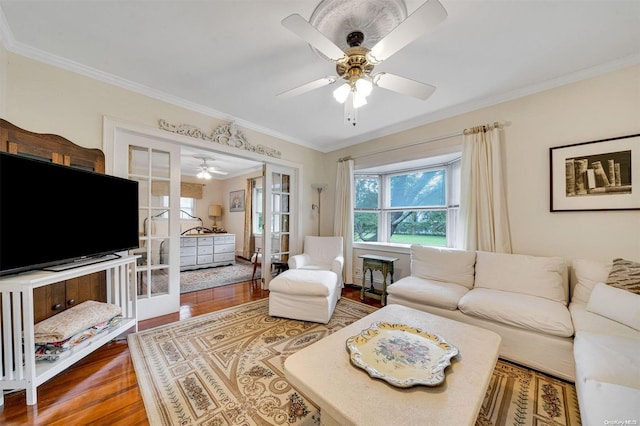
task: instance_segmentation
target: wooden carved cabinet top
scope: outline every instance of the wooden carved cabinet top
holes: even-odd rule
[[[60,136],[51,134],[39,134],[22,129],[0,118],[0,151],[40,158],[49,160],[54,163],[86,169],[101,173],[105,173],[105,162],[104,153],[98,149],[91,149],[82,147]]]

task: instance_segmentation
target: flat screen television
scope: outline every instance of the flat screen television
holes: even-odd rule
[[[109,255],[138,247],[138,182],[131,180],[8,153],[0,152],[0,276],[36,269],[54,268],[58,265],[80,263],[87,259],[99,261]]]

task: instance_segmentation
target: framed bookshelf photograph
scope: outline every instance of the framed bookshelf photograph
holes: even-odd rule
[[[550,212],[573,211],[634,210],[640,210],[640,134],[625,136],[550,148]]]

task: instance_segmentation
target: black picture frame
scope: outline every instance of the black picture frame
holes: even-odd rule
[[[554,147],[550,147],[550,212],[583,211],[640,210],[640,149],[640,134],[631,135]]]

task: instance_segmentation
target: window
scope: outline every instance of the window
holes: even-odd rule
[[[187,197],[180,197],[180,219],[188,219],[195,216],[195,199]],[[168,207],[169,203],[169,196],[163,196],[162,206]],[[159,217],[168,218],[168,211],[163,214]]]
[[[454,158],[448,157],[447,162],[403,170],[389,165],[379,170],[372,169],[356,171],[354,179],[355,196],[354,205],[354,242],[375,242],[405,244],[419,244],[437,246],[453,246],[455,225],[458,207],[460,160],[458,153]]]
[[[180,218],[191,218],[187,215],[189,215],[194,218],[195,214],[195,198],[180,197]]]

